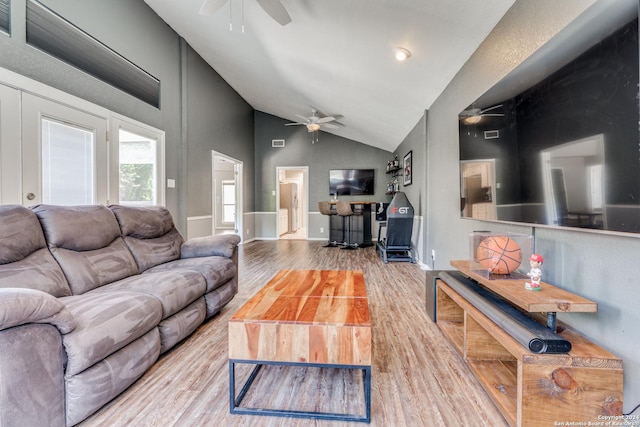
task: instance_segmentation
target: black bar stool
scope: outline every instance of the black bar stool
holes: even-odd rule
[[[345,225],[342,229],[346,228],[344,245],[341,249],[357,249],[358,243],[354,242],[352,237],[352,220],[355,213],[351,206],[350,202],[344,201],[337,201],[336,204],[336,208],[337,214],[341,216]]]
[[[322,247],[337,247],[339,244],[339,242],[335,240],[331,240],[331,216],[336,215],[336,211],[332,210],[329,201],[319,201],[318,206],[319,212],[323,215],[327,215],[329,218],[329,225],[328,230],[329,236],[329,240],[327,244]]]

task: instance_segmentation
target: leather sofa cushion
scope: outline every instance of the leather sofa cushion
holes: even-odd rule
[[[232,257],[240,241],[240,236],[236,234],[222,234],[220,235],[215,235],[199,237],[190,239],[183,244],[181,248],[181,258],[188,258],[212,256],[222,256],[230,258]]]
[[[140,273],[154,266],[180,258],[180,249],[183,243],[184,239],[175,227],[170,212],[165,207],[159,206],[140,208],[117,205],[111,205],[110,208],[116,217],[125,241],[137,263]]]
[[[116,217],[120,226],[121,230],[123,236],[129,236],[140,239],[150,239],[159,237],[164,235],[174,228],[174,223],[171,215],[168,209],[162,206],[154,206],[141,208],[118,205],[111,205],[110,208]]]
[[[79,252],[61,248],[51,248],[51,252],[62,268],[73,294],[78,295],[112,282],[134,275],[138,273],[137,266],[134,260],[123,241],[119,236],[109,245],[101,249]]]
[[[124,240],[134,257],[140,271],[143,272],[150,268],[160,264],[172,261],[178,259],[180,255],[180,250],[183,239],[178,230],[174,228],[164,235],[156,238],[144,239],[140,239],[128,236],[124,237]]]
[[[37,250],[21,260],[6,264],[0,265],[0,288],[23,288],[40,290],[49,294],[55,297],[67,296],[71,295],[71,290],[67,281],[60,267],[47,248],[42,248]]]
[[[111,211],[106,207],[99,205],[75,206],[39,205],[33,208],[39,219],[47,241],[50,247],[56,247],[76,251],[85,251],[96,250],[107,246],[120,236],[120,230],[116,219]]]
[[[49,252],[46,243],[39,221],[35,213],[24,207],[17,205],[5,205],[0,207],[0,288],[26,288],[40,290],[56,297],[71,295],[71,291],[61,269]]]
[[[184,270],[184,271],[161,272],[150,274],[146,274],[129,277],[94,290],[90,293],[106,293],[110,294],[120,291],[129,291],[148,295],[153,297],[162,305],[162,320],[176,313],[203,295],[204,295],[206,287],[205,281],[201,274],[193,271]]]
[[[113,292],[101,293],[92,292],[82,295],[78,295],[60,298],[76,320],[77,326],[73,331],[63,336],[63,343],[67,358],[65,377],[70,377],[88,368],[142,336],[158,325],[162,317],[162,306],[159,300],[152,296],[134,292]]]
[[[191,334],[205,320],[206,314],[206,306],[204,298],[200,297],[191,304],[177,313],[162,321],[158,326],[161,344],[160,352],[163,353],[171,349],[179,342]]]
[[[181,259],[162,264],[145,271],[143,275],[151,274],[157,274],[162,271],[183,270],[197,271],[206,279],[206,292],[209,292],[221,286],[233,278],[236,271],[236,267],[233,261],[229,258],[217,256],[195,258]]]
[[[32,289],[18,288],[5,288],[0,291],[0,330],[30,323],[42,323],[51,324],[56,327],[61,334],[65,334],[71,332],[76,326],[75,320],[71,314],[59,299],[44,292]]]
[[[40,205],[33,208],[40,221],[51,252],[62,269],[73,294],[78,295],[103,285],[137,274],[138,269],[134,259],[120,235],[120,228],[112,212],[106,207],[97,205],[87,206],[60,206]]]
[[[37,218],[34,213],[28,209],[18,205],[6,205],[0,207],[0,215],[1,219],[0,224],[0,264],[6,264],[21,260],[37,250],[46,247],[46,243]]]
[[[154,328],[143,336],[82,372],[76,375],[66,378],[65,382],[66,414],[66,426],[74,426],[92,414],[123,391],[132,384],[150,368],[158,358],[160,351],[160,342],[158,329]]]

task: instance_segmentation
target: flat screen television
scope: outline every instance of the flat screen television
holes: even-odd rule
[[[329,179],[330,195],[374,195],[374,191],[375,187],[374,182],[374,169],[337,169],[329,171]]]

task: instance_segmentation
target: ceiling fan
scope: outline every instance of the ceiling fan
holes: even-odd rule
[[[303,121],[291,123],[286,123],[285,126],[289,126],[302,125],[306,126],[308,132],[314,134],[312,140],[312,144],[318,140],[318,131],[322,128],[335,129],[339,129],[339,125],[332,123],[338,119],[332,116],[319,117],[316,110],[312,108],[312,115],[308,117],[303,116],[298,114],[294,114]]]
[[[492,111],[503,106],[502,104],[497,105],[483,109],[473,107],[463,111],[459,114],[459,118],[466,124],[475,124],[479,122],[483,117],[503,117],[505,113],[491,113],[488,111]]]
[[[256,0],[263,10],[277,22],[283,26],[291,22],[291,18],[287,11],[279,0]],[[225,5],[230,0],[205,0],[202,5],[199,11],[199,15],[213,15]]]

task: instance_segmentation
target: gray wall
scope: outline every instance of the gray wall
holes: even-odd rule
[[[256,192],[254,221],[256,230],[255,238],[276,238],[276,211],[277,207],[276,198],[273,194],[276,189],[276,167],[301,166],[308,166],[309,170],[308,184],[309,190],[308,209],[309,213],[308,232],[309,239],[328,239],[328,219],[319,214],[317,206],[319,201],[332,199],[329,193],[329,169],[371,168],[375,169],[375,196],[340,196],[340,200],[354,200],[387,202],[391,200],[391,196],[385,194],[390,176],[386,174],[386,162],[392,158],[393,153],[320,131],[318,142],[311,143],[311,135],[304,126],[284,126],[290,121],[261,112],[255,112],[255,184]],[[272,148],[272,139],[285,139],[285,148]],[[325,233],[319,232],[322,227]]]
[[[181,134],[180,113],[180,49],[178,36],[141,1],[118,0],[107,2],[92,0],[80,2],[69,0],[42,0],[43,4],[161,80],[161,109],[157,109],[56,59],[25,44],[25,0],[13,0],[11,4],[12,22],[12,33],[11,38],[0,36],[0,66],[36,80],[162,130],[166,131],[166,177],[176,179],[179,185],[181,181],[181,146],[178,142]],[[174,213],[178,213],[179,197],[177,190],[166,189],[166,204]]]
[[[422,117],[403,141],[396,149],[394,153],[401,161],[408,152],[412,150],[412,184],[407,186],[401,186],[401,191],[405,192],[409,201],[413,205],[416,217],[418,218],[414,225],[414,233],[412,240],[418,252],[418,257],[421,262],[432,267],[430,257],[425,250],[426,234],[425,224],[423,215],[427,212],[427,201],[425,189],[428,165],[427,158],[427,135],[428,113],[426,110]],[[401,184],[403,177],[399,177]]]
[[[449,269],[449,260],[468,259],[468,234],[474,230],[508,231],[535,235],[536,251],[544,255],[543,280],[598,302],[599,310],[593,314],[566,314],[559,317],[583,334],[623,359],[625,372],[625,413],[640,403],[640,340],[636,329],[640,322],[640,293],[636,287],[640,273],[640,240],[637,236],[607,235],[577,231],[500,224],[460,218],[459,206],[458,129],[458,114],[521,62],[595,2],[587,0],[570,0],[559,2],[552,0],[518,0],[470,59],[429,110],[427,138],[426,215],[426,253],[436,250],[435,269]],[[596,6],[602,7],[605,1],[599,1]]]
[[[212,180],[211,149],[243,162],[243,177],[244,187],[243,208],[245,212],[254,210],[254,181],[253,177],[254,163],[253,134],[253,108],[248,104],[191,48],[186,47],[186,80],[185,103],[187,154],[186,171],[187,177],[186,200],[186,217],[211,214]]]
[[[166,189],[166,205],[172,212],[177,225],[183,232],[186,228],[186,216],[210,213],[211,150],[214,149],[245,162],[245,209],[253,208],[253,125],[252,108],[240,97],[142,1],[120,0],[107,1],[87,0],[80,2],[73,0],[42,0],[43,4],[151,74],[161,81],[160,109],[151,106],[99,80],[27,45],[25,41],[25,0],[12,0],[12,37],[0,35],[0,66],[92,102],[108,109],[165,131],[166,157],[166,177],[177,180],[176,189]]]
[[[289,121],[261,112],[255,112],[255,169],[256,203],[255,210],[263,212],[276,212],[276,201],[272,193],[276,188],[276,166],[309,166],[309,202],[308,207],[310,212],[318,210],[317,205],[318,201],[329,200],[329,169],[375,168],[375,196],[340,196],[346,200],[363,200],[390,201],[390,196],[385,195],[386,185],[389,175],[385,174],[387,161],[392,158],[393,153],[320,131],[318,142],[312,144],[310,135],[304,126],[285,126]],[[272,148],[272,139],[285,139],[285,148]]]

